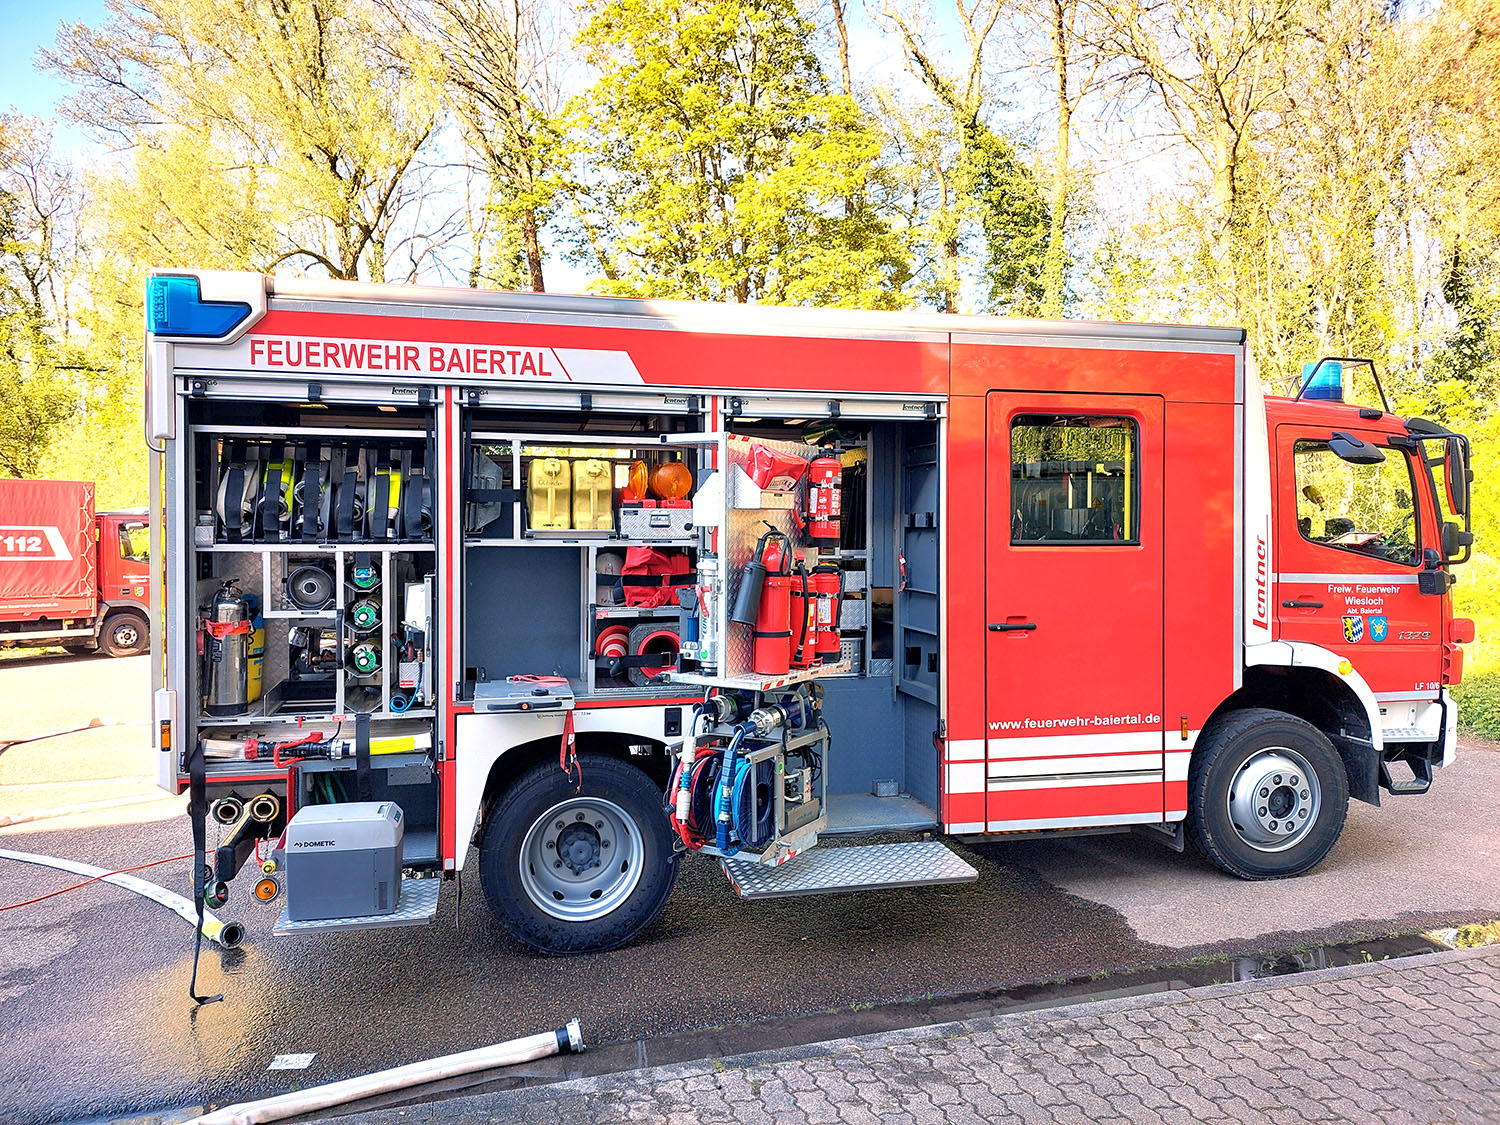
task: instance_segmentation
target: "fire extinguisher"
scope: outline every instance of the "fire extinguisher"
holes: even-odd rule
[[[795,564],[790,591],[791,605],[790,623],[793,634],[791,667],[798,669],[810,668],[818,662],[818,606],[810,573],[799,554]]]
[[[842,465],[832,449],[824,448],[810,464],[808,470],[805,515],[809,539],[815,544],[826,549],[836,548],[840,538]]]
[[[815,651],[817,663],[837,663],[841,656],[839,621],[842,593],[842,572],[836,563],[825,562],[817,565],[811,573],[810,583],[814,598],[814,610],[816,625]]]
[[[785,674],[789,671],[792,651],[790,545],[781,532],[772,527],[759,539],[752,561],[744,568],[730,620],[753,626],[752,667],[755,674],[764,676]]]

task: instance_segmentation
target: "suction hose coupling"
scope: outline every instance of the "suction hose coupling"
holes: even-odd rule
[[[569,1021],[565,1027],[554,1032],[557,1040],[557,1050],[559,1054],[576,1053],[582,1053],[585,1049],[579,1020],[575,1017]]]
[[[236,823],[244,813],[244,805],[241,799],[236,796],[230,795],[215,800],[210,809],[210,814],[215,821],[222,825],[230,825]]]
[[[251,819],[261,823],[270,823],[276,819],[281,810],[281,803],[278,797],[269,792],[265,792],[249,800],[246,807]]]

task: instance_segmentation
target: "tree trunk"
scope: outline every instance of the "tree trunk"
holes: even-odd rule
[[[1066,268],[1065,240],[1070,165],[1071,105],[1068,78],[1068,60],[1065,18],[1067,0],[1052,0],[1050,33],[1053,59],[1053,71],[1057,104],[1057,123],[1051,203],[1050,228],[1043,273],[1044,288],[1042,314],[1047,317],[1062,318],[1064,310],[1064,292]]]
[[[539,239],[539,224],[535,209],[527,208],[521,214],[520,221],[524,244],[524,249],[531,288],[536,292],[545,292],[543,272],[543,256]]]

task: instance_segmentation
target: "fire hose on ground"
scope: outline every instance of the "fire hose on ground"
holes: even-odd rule
[[[582,1052],[584,1048],[579,1022],[575,1017],[563,1028],[411,1064],[251,1102],[228,1106],[197,1117],[188,1125],[254,1125],[304,1115],[349,1102],[483,1070],[527,1062],[557,1054]]]
[[[189,899],[148,881],[81,862],[42,855],[0,849],[0,858],[55,868],[107,883],[146,897],[168,908],[196,928],[198,924],[197,908]],[[240,923],[222,921],[206,910],[203,914],[202,936],[226,949],[236,948],[243,940],[244,930]]]

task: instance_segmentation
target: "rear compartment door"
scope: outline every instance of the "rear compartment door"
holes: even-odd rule
[[[1048,394],[996,391],[987,395],[986,557],[984,642],[986,686],[986,812],[989,831],[1160,821],[1163,817],[1163,403],[1155,396]]]

